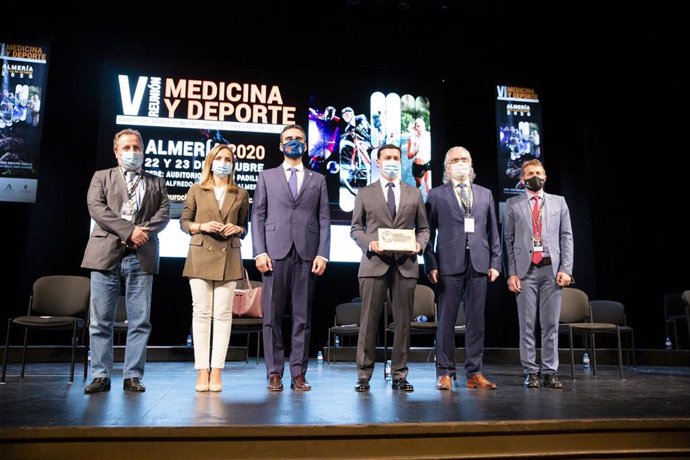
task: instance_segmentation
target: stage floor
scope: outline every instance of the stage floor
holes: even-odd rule
[[[20,381],[18,364],[8,366],[7,384],[0,386],[0,427],[152,427],[344,425],[455,422],[558,421],[629,419],[690,419],[690,367],[625,367],[625,380],[619,379],[617,366],[599,365],[596,377],[578,365],[575,380],[571,380],[569,365],[562,365],[561,379],[565,386],[564,390],[523,388],[523,374],[518,363],[485,365],[483,373],[499,387],[495,390],[466,389],[464,374],[460,375],[452,391],[436,391],[434,363],[410,363],[409,381],[416,387],[413,393],[394,391],[383,377],[383,366],[378,362],[368,394],[354,392],[357,375],[354,362],[317,365],[315,359],[311,362],[307,377],[313,388],[310,392],[296,392],[289,389],[289,375],[284,380],[284,392],[267,392],[264,362],[248,362],[228,362],[223,375],[224,390],[219,393],[194,391],[196,373],[191,362],[149,362],[143,381],[147,387],[145,394],[129,393],[122,390],[121,362],[117,364],[111,392],[91,395],[83,394],[82,366],[77,366],[74,384],[68,385],[69,363],[28,364],[26,377]]]

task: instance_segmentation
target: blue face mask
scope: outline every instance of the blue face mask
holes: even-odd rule
[[[400,175],[401,166],[400,162],[395,160],[383,160],[381,163],[381,172],[387,179],[392,180],[396,179]]]
[[[231,172],[232,168],[232,163],[219,160],[214,160],[212,164],[212,170],[214,174],[220,178],[224,178],[228,177]]]
[[[302,156],[305,152],[306,148],[305,144],[296,139],[292,139],[292,140],[285,144],[283,144],[283,154],[289,158],[298,158]]]
[[[143,163],[143,152],[126,151],[121,153],[121,163],[123,167],[127,170],[132,171],[139,169]]]

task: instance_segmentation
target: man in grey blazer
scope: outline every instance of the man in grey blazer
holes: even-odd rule
[[[308,391],[312,388],[305,378],[308,365],[311,328],[311,311],[316,279],[325,272],[330,250],[330,216],[327,186],[324,176],[303,166],[302,157],[306,151],[306,134],[299,125],[288,125],[281,131],[279,148],[283,152],[284,160],[280,166],[262,171],[259,175],[253,201],[251,228],[254,255],[256,266],[263,275],[263,339],[269,391],[283,391],[282,377],[284,370],[284,341],[282,333],[282,318],[287,302],[292,305],[292,326],[290,360],[291,388],[297,391]]]
[[[129,128],[114,134],[113,147],[118,166],[94,172],[87,195],[88,212],[95,223],[87,245],[81,267],[91,269],[90,332],[91,366],[92,382],[84,388],[85,393],[96,393],[110,390],[113,361],[113,324],[122,284],[125,292],[128,323],[127,339],[123,371],[125,391],[144,392],[146,387],[141,382],[144,372],[147,342],[150,334],[150,315],[153,275],[157,274],[159,265],[159,246],[158,235],[170,221],[170,207],[164,179],[143,171],[143,141],[139,132]]]
[[[437,390],[451,390],[451,377],[455,374],[453,355],[455,347],[455,325],[459,307],[463,301],[466,319],[465,350],[465,369],[468,388],[495,389],[496,385],[485,378],[481,372],[485,331],[485,307],[488,282],[494,282],[499,275],[500,263],[500,240],[493,196],[490,190],[473,183],[475,175],[469,151],[462,147],[452,147],[446,154],[444,162],[444,178],[446,183],[431,190],[427,200],[427,213],[431,231],[430,241],[425,250],[425,269],[430,282],[439,285],[439,294],[436,345]]]
[[[508,289],[516,294],[520,333],[520,355],[526,378],[524,385],[530,388],[544,387],[559,389],[564,387],[557,377],[559,361],[558,356],[558,326],[561,306],[562,288],[568,286],[572,281],[574,249],[570,215],[565,199],[561,196],[544,193],[543,189],[546,179],[546,174],[540,160],[528,160],[522,164],[521,181],[526,189],[526,194],[507,199],[504,223],[504,237],[508,262]],[[537,362],[535,329],[538,314],[541,331],[541,366]],[[543,378],[543,383],[539,382],[539,373]]]
[[[354,389],[359,392],[369,391],[369,382],[374,369],[378,323],[387,294],[390,289],[395,326],[392,356],[393,389],[411,392],[415,388],[407,381],[408,369],[407,365],[410,342],[410,327],[415,290],[419,273],[418,255],[428,242],[429,230],[424,204],[420,190],[400,181],[401,151],[397,145],[387,144],[380,148],[377,163],[381,172],[381,179],[359,190],[355,200],[350,235],[363,252],[358,273],[362,308],[356,358],[358,369],[358,381]],[[379,228],[415,230],[416,246],[414,251],[404,253],[383,251],[379,248],[378,233]]]

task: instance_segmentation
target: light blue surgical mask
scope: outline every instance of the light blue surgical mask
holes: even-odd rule
[[[302,156],[305,152],[306,148],[305,144],[300,141],[296,139],[292,139],[287,143],[283,144],[283,154],[289,158],[298,158]]]
[[[214,160],[212,164],[212,170],[214,174],[220,178],[224,178],[228,177],[231,172],[232,168],[232,163],[219,160]]]
[[[134,171],[139,169],[143,163],[143,152],[127,151],[121,153],[121,163],[124,168],[130,171]]]
[[[395,160],[383,160],[381,163],[381,171],[384,177],[389,180],[393,180],[397,178],[400,174],[401,166],[400,162]]]

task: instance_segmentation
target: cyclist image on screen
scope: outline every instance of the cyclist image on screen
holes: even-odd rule
[[[314,123],[317,128],[319,138],[316,141],[310,148],[309,168],[319,172],[324,173],[326,160],[331,156],[335,149],[338,138],[340,118],[336,114],[336,109],[332,106],[327,106],[321,114],[314,108],[309,107],[309,120]]]
[[[354,193],[353,189],[367,185],[369,181],[371,165],[370,152],[372,148],[371,143],[371,135],[370,126],[366,115],[361,114],[355,116],[354,111],[351,107],[344,107],[341,112],[342,118],[345,123],[339,146],[341,169],[341,180],[346,187]]]

